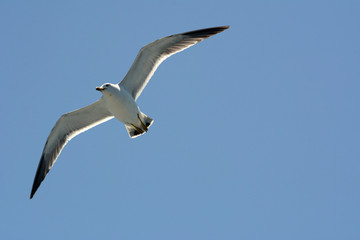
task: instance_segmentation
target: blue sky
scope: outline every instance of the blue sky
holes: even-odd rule
[[[359,94],[360,84],[360,1],[219,1],[141,1],[0,1],[0,77],[2,85],[1,117],[0,218],[0,239],[250,239],[360,239],[360,185],[360,126]],[[166,60],[160,67],[138,100],[141,110],[155,120],[149,132],[135,140],[129,138],[123,125],[114,119],[76,137],[67,145],[33,199],[29,200],[30,190],[43,147],[53,125],[62,114],[90,104],[101,96],[94,88],[106,82],[118,83],[126,73],[140,48],[146,44],[164,36],[202,28],[231,24],[230,29]]]

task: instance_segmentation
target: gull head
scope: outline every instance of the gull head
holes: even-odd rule
[[[116,84],[106,83],[101,86],[99,87],[96,87],[96,90],[101,92],[106,91],[112,91],[116,89],[117,90],[119,90],[119,86]]]

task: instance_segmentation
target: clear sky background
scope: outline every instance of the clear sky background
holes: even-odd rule
[[[360,1],[349,1],[170,1],[0,1],[0,58],[1,100],[0,239],[277,239],[360,239],[360,109]],[[94,88],[106,82],[118,83],[123,78],[141,47],[161,37],[182,32],[221,25],[231,25],[230,29],[166,60],[159,68],[138,101],[141,110],[155,120],[148,133],[136,139],[129,138],[122,123],[112,120],[76,137],[67,145],[33,199],[28,200],[35,173],[47,136],[61,114],[89,105],[101,96]]]

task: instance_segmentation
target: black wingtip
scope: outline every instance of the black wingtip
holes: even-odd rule
[[[32,199],[37,190],[44,179],[47,173],[46,169],[45,171],[44,154],[42,154],[38,167],[36,173],[33,184],[30,196],[30,199]]]
[[[215,27],[202,29],[188,32],[184,33],[183,34],[183,35],[187,35],[192,37],[207,38],[211,36],[226,30],[227,29],[231,27],[229,26],[218,26],[220,27]]]
[[[39,186],[39,184],[36,188],[35,185],[36,184],[34,184],[31,191],[30,198],[31,199],[32,199],[37,190]]]
[[[34,184],[33,184],[30,196],[30,199],[32,199],[35,194],[37,190],[40,185],[39,183],[37,186],[37,183],[36,185],[34,180],[34,183]]]
[[[30,199],[32,199],[37,190],[41,183],[41,180],[39,184],[38,182],[38,179],[35,177],[31,192],[30,197]]]

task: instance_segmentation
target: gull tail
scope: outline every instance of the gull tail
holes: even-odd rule
[[[139,136],[147,132],[149,127],[151,126],[154,120],[143,113],[141,113],[141,118],[138,114],[138,118],[140,122],[140,127],[137,126],[132,124],[125,124],[125,126],[127,130],[130,137],[130,138],[134,138]]]

